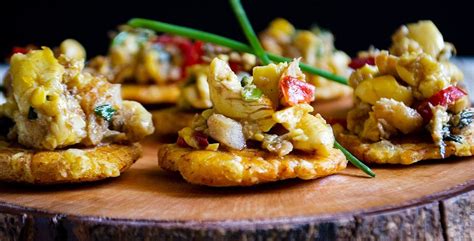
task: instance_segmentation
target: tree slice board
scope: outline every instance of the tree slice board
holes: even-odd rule
[[[370,240],[473,240],[474,233],[474,158],[459,158],[440,161],[428,161],[409,166],[389,165],[377,165],[372,168],[377,174],[377,178],[369,178],[359,170],[351,166],[339,174],[312,181],[291,180],[243,188],[214,188],[191,185],[185,182],[179,175],[162,171],[157,165],[156,148],[159,143],[149,140],[144,143],[144,157],[121,177],[89,184],[52,186],[22,186],[10,184],[0,184],[0,240],[228,240],[345,240],[349,239]],[[348,98],[336,101],[318,104],[318,110],[326,116],[338,116],[352,105]]]

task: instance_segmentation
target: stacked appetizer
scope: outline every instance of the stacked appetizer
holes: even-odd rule
[[[306,77],[299,68],[297,59],[291,63],[273,64],[255,67],[252,76],[238,77],[225,61],[215,58],[210,65],[208,79],[212,108],[206,110],[196,117],[191,125],[180,130],[177,143],[159,146],[159,166],[167,170],[180,172],[187,181],[192,183],[213,186],[245,186],[291,178],[312,179],[332,174],[345,168],[347,163],[343,153],[334,148],[334,136],[331,128],[319,114],[312,115],[313,108],[308,104],[314,100],[315,87],[306,82]]]
[[[390,51],[372,51],[361,56],[356,62],[361,63],[350,77],[349,82],[354,89],[355,106],[347,115],[347,131],[343,131],[339,127],[337,138],[345,147],[361,159],[368,162],[411,164],[418,161],[428,159],[442,159],[451,156],[472,156],[474,151],[473,127],[472,122],[474,113],[466,92],[458,85],[463,78],[462,72],[449,61],[454,49],[452,44],[444,42],[443,37],[435,25],[430,21],[422,21],[401,27],[392,37],[393,42]]]
[[[69,40],[62,43],[56,56],[51,49],[47,48],[14,54],[10,61],[10,68],[4,82],[7,101],[0,106],[0,180],[5,181],[41,184],[69,183],[91,181],[118,176],[135,162],[141,155],[141,148],[137,142],[154,131],[150,114],[138,102],[121,100],[120,85],[110,83],[102,77],[89,74],[83,70],[85,53],[77,42]]]

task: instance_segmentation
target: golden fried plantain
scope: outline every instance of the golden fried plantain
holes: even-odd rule
[[[293,178],[297,178],[308,180],[330,175],[342,170],[346,167],[347,161],[341,151],[336,149],[332,149],[327,157],[310,154],[290,154],[280,157],[267,151],[254,149],[245,149],[241,151],[220,151],[194,150],[187,148],[180,147],[175,144],[167,144],[159,147],[158,154],[158,161],[160,166],[166,170],[180,172],[184,179],[191,183],[212,186],[248,186],[257,184]]]
[[[45,151],[41,151],[28,149],[18,146],[12,146],[4,142],[0,144],[0,180],[10,182],[36,184],[49,184],[72,183],[86,182],[95,181],[111,177],[116,177],[129,168],[135,161],[141,157],[142,149],[138,143],[127,145],[111,144],[90,148],[70,148],[65,150]]]
[[[137,101],[143,104],[153,104],[172,103],[176,103],[180,94],[179,86],[175,85],[131,85],[124,84],[122,87],[122,95],[123,99],[128,100],[132,100]]]
[[[165,109],[152,111],[152,115],[153,121],[155,128],[155,135],[160,136],[173,135],[177,135],[178,131],[187,126],[190,126],[196,113],[183,111],[175,107]]]
[[[441,159],[447,158],[451,156],[472,156],[474,153],[474,126],[470,125],[461,135],[466,141],[463,145],[452,141],[446,141],[444,157],[440,152],[440,147],[427,136],[425,137],[418,135],[403,136],[403,138],[398,138],[390,140],[383,140],[376,142],[364,141],[356,135],[350,134],[342,130],[341,126],[334,128],[336,139],[353,154],[360,159],[368,163],[389,164],[400,164],[407,165],[415,163],[422,160]]]

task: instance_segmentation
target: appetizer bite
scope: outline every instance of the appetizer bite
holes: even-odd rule
[[[348,77],[350,74],[350,70],[348,67],[350,60],[349,56],[342,51],[334,49],[334,38],[331,32],[316,27],[311,30],[296,30],[293,25],[286,20],[281,18],[277,18],[270,23],[269,27],[260,34],[260,39],[263,46],[266,50],[272,53],[291,58],[295,58],[302,57],[303,62],[321,69],[327,70],[338,75]],[[338,98],[352,94],[352,88],[329,80],[317,75],[307,75],[308,83],[315,85],[318,90],[315,95],[317,100],[326,100]]]
[[[463,78],[461,71],[448,61],[454,49],[452,44],[444,42],[442,35],[431,21],[420,21],[400,28],[392,37],[393,41],[390,51],[373,52],[356,59],[357,65],[353,62],[354,71],[349,80],[350,85],[354,88],[355,107],[347,114],[347,130],[337,127],[336,136],[340,143],[363,161],[378,163],[409,164],[428,159],[441,159],[453,156],[472,156],[474,151],[473,127],[472,122],[474,113],[465,90],[458,85]]]
[[[194,119],[192,125],[180,130],[177,144],[160,145],[158,155],[159,165],[166,170],[179,172],[190,183],[212,186],[246,186],[292,178],[313,179],[335,173],[345,168],[347,161],[341,151],[333,148],[335,139],[331,128],[319,114],[312,115],[313,108],[308,104],[314,100],[315,87],[305,82],[306,77],[298,67],[298,59],[293,62],[254,67],[252,76],[238,77],[224,60],[215,58],[210,65],[208,79],[211,100],[213,107],[204,111]]]
[[[110,177],[116,177],[131,166],[141,155],[141,147],[137,142],[154,131],[151,116],[138,102],[121,100],[120,85],[110,83],[104,78],[83,71],[85,52],[79,51],[77,42],[66,41],[59,49],[57,56],[48,47],[12,55],[10,62],[10,68],[5,80],[6,103],[0,105],[0,181],[39,184],[73,183],[99,180]]]

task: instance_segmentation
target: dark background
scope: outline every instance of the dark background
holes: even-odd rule
[[[121,1],[54,1],[50,0],[28,1],[13,0],[6,3],[2,0],[0,18],[4,26],[0,39],[0,56],[7,56],[13,46],[22,46],[30,43],[38,45],[54,46],[59,44],[64,38],[76,38],[86,47],[89,56],[106,53],[109,42],[107,32],[133,17],[151,18],[171,23],[192,27],[240,40],[244,40],[236,20],[226,0],[184,1],[179,0],[165,1],[145,1],[141,0]],[[396,1],[307,1],[293,0],[279,1],[243,0],[244,7],[256,31],[263,30],[274,17],[285,17],[298,28],[308,28],[314,23],[331,30],[336,37],[336,47],[353,55],[358,51],[366,49],[371,45],[381,48],[387,48],[390,43],[390,36],[401,24],[424,19],[432,19],[443,34],[446,41],[454,43],[460,55],[474,55],[473,20],[474,10],[469,6],[468,1]]]

